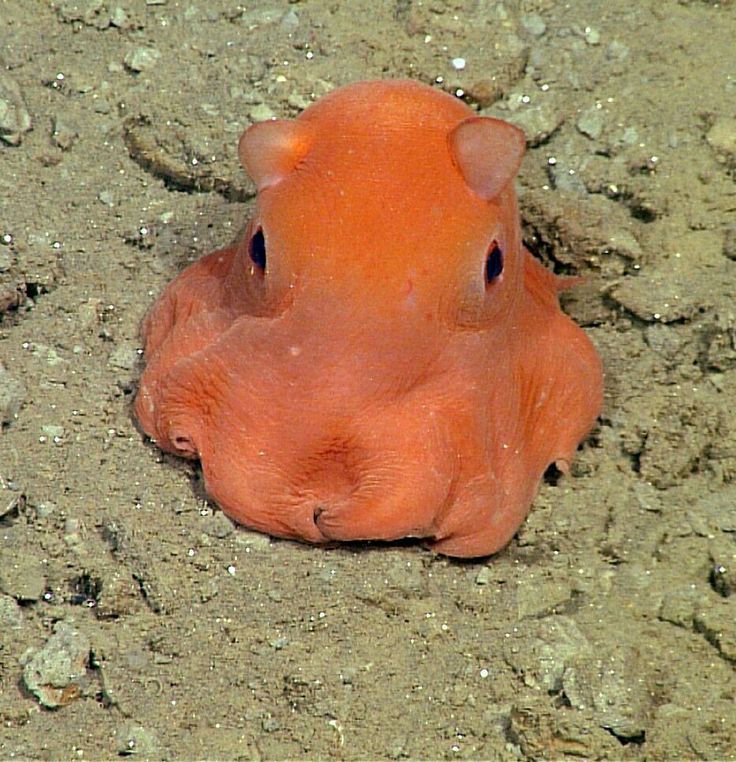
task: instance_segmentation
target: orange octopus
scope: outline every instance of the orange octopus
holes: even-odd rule
[[[546,468],[553,462],[564,471],[601,410],[603,381],[600,361],[587,335],[559,309],[558,291],[566,285],[534,259],[522,245],[514,182],[525,148],[524,134],[507,122],[479,116],[455,97],[413,81],[368,81],[336,89],[293,120],[273,120],[248,127],[239,144],[240,160],[259,190],[255,211],[242,240],[199,259],[168,284],[143,324],[146,362],[134,408],[142,429],[165,451],[201,461],[207,491],[233,520],[272,535],[314,542],[421,538],[439,553],[472,558],[502,549],[525,519]]]

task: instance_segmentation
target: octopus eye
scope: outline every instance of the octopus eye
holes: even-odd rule
[[[264,235],[262,230],[259,226],[255,231],[251,237],[248,247],[248,253],[251,260],[261,271],[265,270],[266,266],[266,247]]]
[[[486,276],[486,284],[490,284],[503,273],[503,254],[501,249],[497,242],[493,241],[489,247],[486,262],[485,272]]]

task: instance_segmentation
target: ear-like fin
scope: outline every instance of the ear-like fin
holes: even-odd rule
[[[471,190],[482,198],[488,200],[496,196],[517,174],[525,149],[525,137],[522,131],[509,123],[489,117],[469,117],[456,126],[449,134],[450,151],[459,170]]]
[[[305,122],[286,120],[270,120],[253,125],[244,131],[239,142],[239,155],[241,163],[260,191],[283,180],[296,166],[309,150],[312,142],[312,131]]]

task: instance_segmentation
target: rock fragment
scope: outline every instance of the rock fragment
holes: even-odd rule
[[[83,694],[86,687],[90,647],[90,640],[72,624],[61,620],[54,626],[54,632],[41,649],[35,652],[27,652],[21,660],[24,666],[23,673],[23,681],[27,689],[36,696],[44,707],[54,709],[67,705]]]
[[[12,146],[18,146],[22,141],[23,134],[29,131],[32,127],[31,117],[25,105],[19,86],[10,76],[7,72],[0,71],[0,140]]]

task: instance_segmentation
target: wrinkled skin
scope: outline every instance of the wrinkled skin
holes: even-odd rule
[[[232,519],[270,534],[315,542],[422,537],[438,552],[460,556],[490,555],[506,544],[526,516],[545,469],[554,461],[564,470],[601,409],[602,369],[589,339],[558,307],[558,280],[531,257],[521,244],[514,180],[525,144],[518,130],[500,121],[479,118],[459,100],[420,84],[397,81],[359,83],[332,92],[293,121],[273,121],[250,127],[241,139],[240,158],[260,189],[256,211],[243,240],[193,263],[169,285],[144,321],[146,363],[134,409],[143,429],[166,451],[201,460],[207,490]]]

